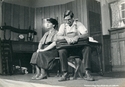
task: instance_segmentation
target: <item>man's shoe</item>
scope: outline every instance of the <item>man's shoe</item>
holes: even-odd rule
[[[67,72],[63,74],[60,80],[57,80],[60,82],[70,80],[70,77]]]
[[[95,79],[91,76],[89,71],[87,70],[84,77],[84,80],[90,81],[94,81]]]

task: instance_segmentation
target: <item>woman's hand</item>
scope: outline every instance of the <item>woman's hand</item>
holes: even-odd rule
[[[44,50],[45,49],[40,49],[39,52],[43,52]]]
[[[37,52],[38,54],[39,50],[38,48],[36,52]]]
[[[38,49],[37,52],[38,54],[38,52],[42,52],[44,50],[42,49]]]

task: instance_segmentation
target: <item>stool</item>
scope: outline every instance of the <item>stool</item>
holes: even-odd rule
[[[80,69],[81,63],[81,59],[79,57],[71,56],[68,58],[68,65],[75,69],[74,72],[74,74],[73,79],[77,79],[78,74],[79,76],[80,77],[82,78],[83,77]],[[60,67],[59,65],[59,69],[57,71],[57,77],[61,76],[60,75],[60,70],[61,72]],[[61,58],[57,57],[55,59],[56,61],[57,59],[60,66],[60,60],[59,59]]]
[[[80,78],[84,78],[83,77],[82,73],[80,69],[81,63],[81,59],[77,56],[78,57],[74,56],[70,56],[68,60],[68,65],[75,69],[74,72],[74,74],[73,79],[77,79],[78,75],[79,75]]]

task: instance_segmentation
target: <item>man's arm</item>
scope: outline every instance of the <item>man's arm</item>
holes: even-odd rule
[[[79,37],[80,38],[88,38],[89,37],[88,32],[88,31],[84,25],[80,22],[79,22],[78,26],[78,30],[80,34]]]
[[[57,34],[57,40],[60,40],[65,39],[64,32],[64,28],[65,30],[64,24],[61,24],[61,25]]]
[[[86,33],[82,35],[78,35],[78,38],[88,38],[88,33]]]
[[[57,34],[57,40],[60,40],[65,39],[65,36]]]
[[[76,36],[72,38],[72,43],[76,43],[77,42],[79,38],[85,38],[85,39],[89,37],[88,32],[88,31],[82,23],[79,23],[77,27],[78,27],[78,32],[80,33]]]
[[[69,45],[72,41],[70,40],[72,39],[66,36],[65,35],[65,26],[66,25],[62,24],[59,29],[58,33],[57,34],[57,40],[60,40],[65,39]]]

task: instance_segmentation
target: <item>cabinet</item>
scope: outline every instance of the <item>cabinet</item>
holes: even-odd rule
[[[123,28],[114,28],[110,30],[109,29],[110,34],[111,46],[111,57],[112,67],[112,71],[125,71],[125,27],[121,27]]]

